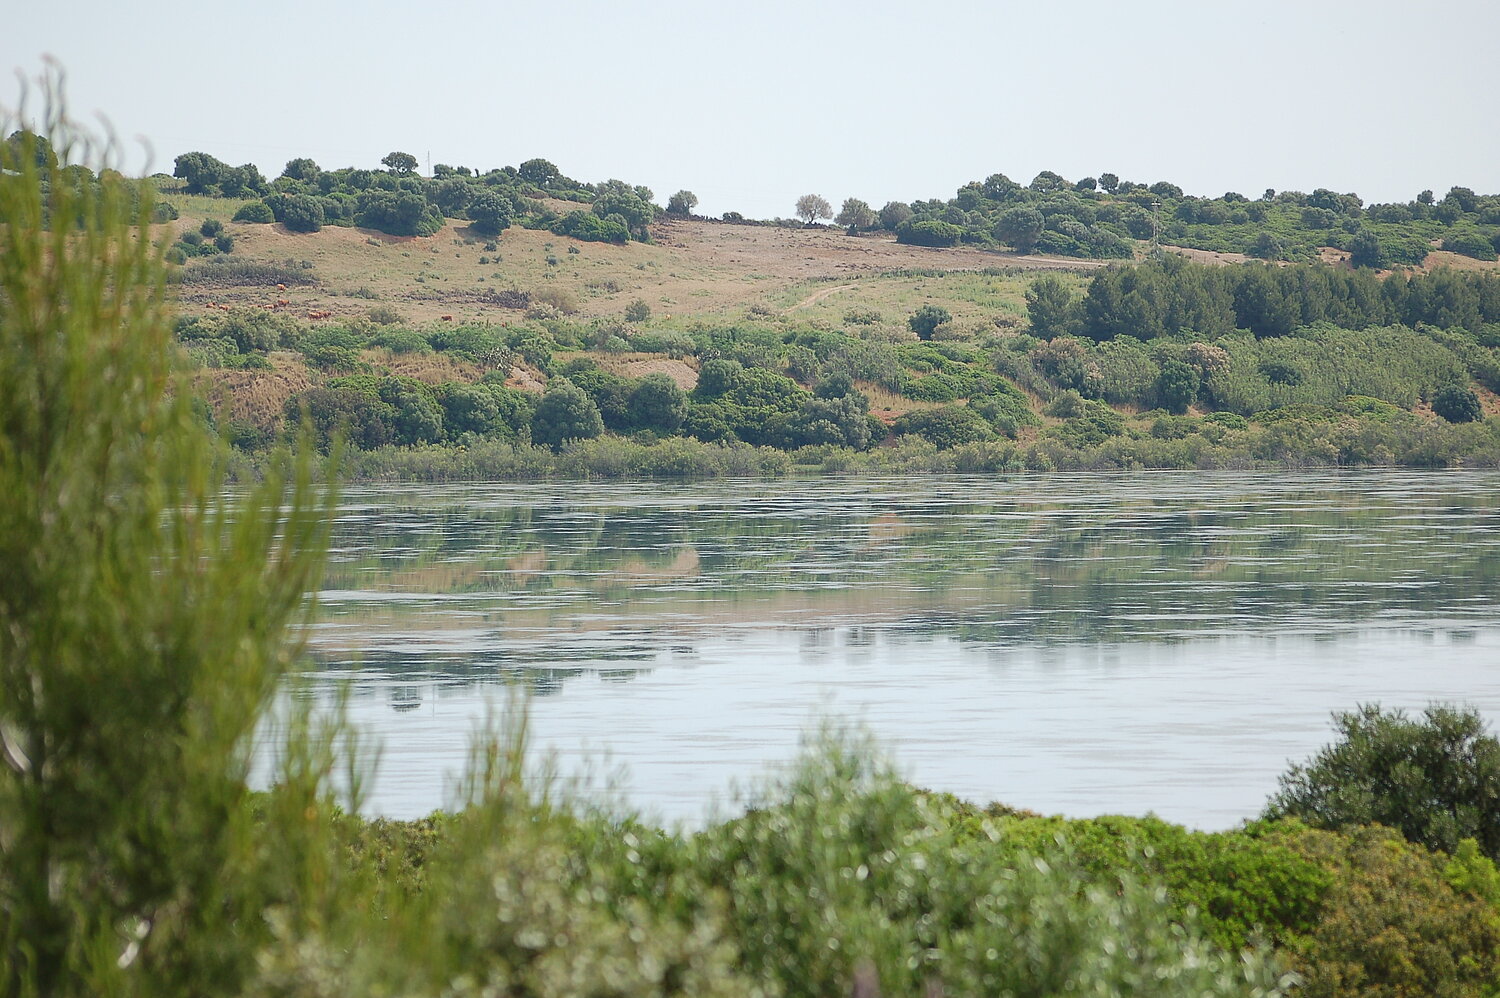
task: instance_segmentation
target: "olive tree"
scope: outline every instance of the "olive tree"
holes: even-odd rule
[[[798,198],[795,207],[796,216],[810,226],[816,219],[828,219],[833,217],[833,211],[829,202],[820,195],[812,194],[807,194]]]
[[[873,229],[879,224],[879,217],[869,204],[857,198],[848,198],[844,202],[840,211],[835,220],[838,225],[846,227],[852,232]]]
[[[688,216],[692,214],[693,210],[699,203],[699,199],[693,192],[686,190],[680,190],[669,198],[666,209],[667,214],[682,216]]]
[[[1383,711],[1377,703],[1332,716],[1340,740],[1280,777],[1280,789],[1268,802],[1266,817],[1295,817],[1314,827],[1333,829],[1379,822],[1399,830],[1411,841],[1452,854],[1464,838],[1474,838],[1488,858],[1500,858],[1500,742],[1490,734],[1476,709],[1436,704],[1425,709],[1421,720],[1410,718],[1401,710]]]

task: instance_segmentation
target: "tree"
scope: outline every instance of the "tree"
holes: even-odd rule
[[[558,167],[546,159],[534,158],[521,163],[517,170],[517,174],[520,179],[539,188],[546,188],[559,179],[561,175]]]
[[[1435,390],[1431,399],[1431,405],[1434,413],[1448,422],[1455,423],[1471,422],[1483,419],[1483,409],[1477,394],[1471,389],[1463,385],[1455,384],[1447,384]]]
[[[272,202],[273,211],[279,209],[279,219],[290,231],[307,233],[320,231],[325,220],[324,208],[318,198],[304,194],[276,197]]]
[[[306,183],[314,183],[321,173],[321,169],[315,161],[309,158],[294,158],[286,163],[281,177]]]
[[[628,416],[630,424],[636,429],[650,430],[661,436],[666,436],[675,432],[681,424],[687,409],[686,395],[671,377],[662,373],[655,373],[642,378],[631,392],[628,399]]]
[[[475,188],[458,176],[451,176],[433,184],[429,189],[428,198],[447,218],[462,218],[475,192]]]
[[[880,225],[885,229],[893,232],[904,222],[911,218],[914,210],[907,204],[902,202],[889,202],[879,210]]]
[[[254,821],[248,787],[249,747],[294,657],[290,629],[308,620],[305,593],[315,589],[332,511],[311,486],[310,459],[266,462],[266,480],[235,497],[225,492],[216,442],[200,419],[177,353],[161,246],[149,234],[151,186],[111,174],[89,187],[50,182],[23,142],[21,157],[0,151],[0,312],[0,357],[26,359],[0,368],[0,706],[0,993],[46,995],[240,993],[269,932],[262,917],[272,902],[270,866],[274,863],[282,900],[312,889],[310,831],[322,827],[317,782],[326,775],[305,743],[295,753],[307,771],[279,770],[280,787],[263,797],[263,822]],[[55,89],[48,88],[50,140],[64,155],[107,161],[111,151],[68,129]],[[39,222],[46,216],[78,219],[65,239]]]
[[[1014,247],[1016,251],[1024,254],[1032,251],[1045,228],[1045,217],[1037,209],[1026,206],[1017,206],[1004,211],[998,216],[993,229],[993,235],[998,241]]]
[[[198,152],[189,152],[176,156],[172,176],[186,180],[185,189],[188,193],[212,193],[217,192],[219,185],[232,168],[227,164],[206,153]]]
[[[698,198],[693,192],[686,190],[680,190],[669,198],[666,210],[668,214],[683,216],[690,216],[699,202]]]
[[[1409,718],[1402,710],[1382,711],[1378,704],[1366,704],[1356,710],[1332,715],[1341,739],[1280,777],[1280,790],[1267,802],[1267,818],[1294,817],[1314,827],[1332,829],[1378,823],[1398,829],[1411,841],[1452,854],[1466,837],[1475,839],[1487,857],[1500,858],[1500,742],[1489,734],[1477,710],[1437,704],[1424,709],[1422,721]]]
[[[1043,170],[1034,178],[1029,186],[1033,192],[1046,193],[1063,189],[1068,186],[1066,180],[1060,175],[1053,171]]]
[[[1200,382],[1198,372],[1182,361],[1169,359],[1162,363],[1161,370],[1156,380],[1156,396],[1160,406],[1175,414],[1183,414],[1196,398]]]
[[[1111,194],[1115,193],[1119,190],[1120,180],[1118,176],[1110,172],[1105,172],[1100,175],[1098,179],[1099,187]]]
[[[928,304],[921,307],[912,314],[908,319],[909,328],[922,340],[930,340],[935,330],[941,325],[951,321],[952,317],[948,310],[940,306]]]
[[[417,170],[418,162],[416,157],[408,153],[397,151],[392,151],[382,158],[381,164],[387,167],[392,173],[403,176],[412,174]]]
[[[597,438],[604,430],[599,408],[583,390],[564,377],[556,377],[551,380],[532,417],[532,439],[534,443],[560,450],[570,441]]]
[[[1384,265],[1386,261],[1379,237],[1371,229],[1361,229],[1352,239],[1350,245],[1350,262],[1354,267],[1378,269]]]
[[[267,191],[267,184],[264,177],[254,164],[247,163],[240,166],[227,169],[223,174],[219,182],[220,192],[227,197],[240,197],[263,194]]]
[[[958,225],[936,219],[926,218],[922,219],[910,218],[896,227],[897,241],[904,244],[934,247],[946,247],[956,245],[963,237],[964,229]]]
[[[896,435],[920,435],[941,449],[949,449],[967,443],[991,439],[994,433],[983,417],[967,406],[955,405],[946,405],[934,409],[916,410],[899,417],[895,422],[893,430]]]
[[[879,218],[868,203],[856,198],[847,198],[844,203],[838,215],[835,219],[836,224],[843,226],[853,232],[872,229],[878,224]]]
[[[373,189],[364,191],[359,195],[356,219],[357,225],[396,235],[430,235],[443,227],[444,221],[440,212],[430,205],[422,195],[409,191],[392,191]]]
[[[833,217],[833,210],[828,201],[820,195],[812,194],[807,194],[798,198],[795,207],[796,216],[803,219],[806,225],[810,225],[817,219],[827,219]]]
[[[1260,230],[1247,251],[1249,256],[1270,261],[1286,259],[1287,254],[1287,248],[1284,240],[1268,230]]]
[[[471,227],[480,234],[493,237],[511,225],[513,216],[513,205],[511,199],[502,192],[490,188],[481,191],[474,196],[466,208],[466,212],[471,222]]]
[[[649,188],[638,186],[634,187],[620,180],[611,179],[599,184],[591,210],[596,216],[607,220],[613,216],[619,216],[629,231],[631,237],[639,241],[648,242],[650,238],[648,227],[656,218],[660,210],[652,201],[653,194]]]
[[[1047,274],[1034,280],[1024,293],[1032,334],[1041,338],[1046,339],[1072,335],[1078,331],[1082,322],[1081,306],[1070,284],[1055,274]]]

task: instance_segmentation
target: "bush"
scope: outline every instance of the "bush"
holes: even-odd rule
[[[1461,885],[1474,883],[1465,873],[1477,867],[1471,860],[1463,871],[1384,827],[1359,827],[1341,835],[1291,825],[1264,830],[1264,842],[1287,847],[1321,866],[1330,876],[1315,920],[1306,925],[1302,937],[1289,940],[1283,951],[1304,981],[1296,993],[1311,998],[1363,998],[1370,995],[1421,995],[1436,998],[1488,998],[1500,973],[1500,923],[1492,902]]]
[[[618,216],[601,217],[590,211],[576,210],[555,221],[550,228],[555,233],[580,240],[613,243],[621,246],[628,242],[630,237],[630,229]]]
[[[1083,886],[1070,853],[1048,842],[1040,855],[1018,855],[995,848],[988,836],[972,840],[955,832],[954,814],[941,798],[923,796],[898,782],[884,765],[855,743],[829,737],[781,782],[760,794],[761,805],[746,815],[694,837],[692,875],[703,884],[696,892],[726,898],[726,925],[746,971],[770,993],[796,998],[848,994],[1060,995],[1065,994],[1201,996],[1281,993],[1266,957],[1256,952],[1226,955],[1205,942],[1190,919],[1173,926],[1166,903],[1153,888],[1127,873],[1108,887]]]
[[[943,307],[929,304],[921,307],[908,318],[908,326],[921,340],[930,340],[938,326],[951,321],[952,315]]]
[[[1450,384],[1438,388],[1433,394],[1431,403],[1434,413],[1450,423],[1461,423],[1472,422],[1483,418],[1483,410],[1477,394],[1471,389],[1462,385]]]
[[[326,777],[297,708],[285,725],[295,733],[268,755],[304,763],[273,767],[280,789],[259,797],[264,819],[257,828],[247,783],[251,745],[291,663],[291,631],[307,622],[305,595],[315,588],[333,509],[312,490],[310,461],[268,461],[263,483],[234,497],[223,488],[221,453],[196,411],[192,384],[180,371],[158,248],[143,229],[149,218],[149,188],[113,174],[92,188],[47,183],[31,139],[0,143],[0,218],[6,218],[0,274],[0,356],[27,360],[0,366],[0,618],[0,720],[6,762],[0,766],[0,993],[43,995],[244,993],[270,932],[262,914],[287,896],[320,908],[336,870],[331,850],[319,859],[327,812],[320,790]],[[110,151],[75,133],[51,136],[51,147],[108,161]],[[77,238],[60,238],[36,221],[48,216],[80,219]],[[40,120],[67,122],[61,106],[49,106]]]
[[[950,405],[928,410],[916,410],[899,417],[893,425],[893,432],[897,435],[918,435],[932,443],[941,450],[952,448],[963,444],[991,439],[993,434],[987,422],[978,413],[966,406]]]
[[[264,201],[252,201],[240,207],[235,213],[232,219],[233,222],[263,224],[275,221],[275,216],[270,206]]]
[[[324,209],[320,199],[309,195],[301,194],[279,197],[273,204],[273,211],[278,211],[278,218],[290,231],[307,233],[320,231],[325,221]]]
[[[1421,721],[1410,719],[1400,710],[1385,712],[1373,703],[1333,717],[1342,739],[1280,777],[1280,789],[1267,805],[1266,817],[1295,817],[1317,828],[1331,829],[1378,823],[1398,829],[1410,840],[1436,850],[1454,852],[1463,838],[1474,838],[1488,858],[1500,857],[1500,742],[1488,734],[1477,710],[1438,705],[1427,708]]]
[[[1475,229],[1461,229],[1444,238],[1441,249],[1484,261],[1495,261],[1497,257],[1496,247],[1490,237]]]
[[[932,247],[950,247],[960,242],[964,235],[964,229],[957,225],[933,219],[918,221],[909,219],[900,223],[895,230],[898,243]]]
[[[566,378],[558,377],[551,380],[532,417],[531,432],[533,442],[557,451],[573,441],[599,437],[604,428],[599,409],[588,395]]]
[[[651,315],[651,307],[643,300],[638,298],[629,303],[625,308],[624,317],[627,322],[636,323],[647,321]]]

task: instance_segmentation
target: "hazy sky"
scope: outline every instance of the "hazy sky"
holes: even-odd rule
[[[274,179],[289,158],[308,155],[325,167],[375,167],[390,150],[483,170],[542,156],[579,180],[622,179],[651,187],[660,203],[681,187],[699,194],[701,214],[791,215],[797,195],[820,192],[836,206],[851,195],[872,203],[952,196],[959,185],[998,172],[1024,183],[1045,168],[1074,179],[1107,171],[1135,181],[1169,180],[1196,194],[1329,187],[1374,201],[1409,200],[1424,188],[1500,192],[1500,4],[1493,0],[1259,0],[961,2],[957,0],[762,0],[744,3],[459,0],[221,3],[214,0],[5,0],[0,64],[34,79],[49,53],[66,69],[71,111],[81,119],[103,114],[128,144],[150,141],[154,168],[170,172],[176,154],[199,149],[234,164],[253,162]],[[0,104],[14,108],[21,90],[15,79],[0,85]]]

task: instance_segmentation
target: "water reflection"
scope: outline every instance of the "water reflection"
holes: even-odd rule
[[[632,799],[673,815],[695,814],[710,791],[788,753],[798,731],[818,709],[860,712],[929,783],[979,796],[1080,813],[1157,810],[1199,824],[1228,824],[1254,810],[1287,760],[1326,740],[1326,713],[1368,698],[1417,706],[1440,696],[1500,708],[1495,662],[1500,536],[1500,476],[1491,473],[1191,474],[1019,478],[393,487],[351,490],[344,500],[312,649],[325,676],[354,676],[354,711],[385,743],[375,806],[390,813],[416,813],[442,804],[440,770],[460,762],[468,728],[506,687],[535,693],[534,730],[569,753],[581,743],[608,748],[634,772]],[[1142,754],[1184,767],[1179,779],[1160,772],[1131,800],[1145,772]],[[1212,792],[1189,777],[1211,773],[1238,786]],[[1014,783],[1022,758],[1037,779]],[[1005,730],[1003,758],[989,744]]]

